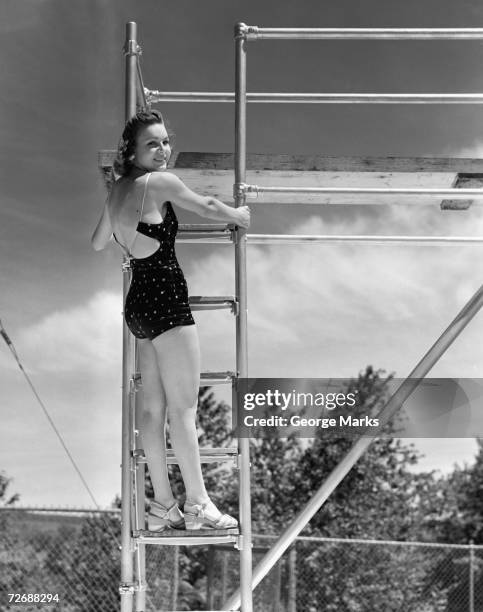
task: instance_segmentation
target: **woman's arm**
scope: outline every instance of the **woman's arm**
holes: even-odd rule
[[[96,227],[92,236],[91,241],[93,248],[97,251],[104,249],[112,237],[113,232],[109,214],[108,209],[108,202],[106,202],[100,219]]]
[[[207,196],[202,196],[189,189],[178,177],[170,173],[164,172],[153,173],[150,185],[162,192],[164,198],[169,200],[182,208],[196,213],[200,216],[223,222],[234,223],[244,228],[248,228],[250,221],[250,212],[247,206],[236,208],[227,205],[213,197]]]

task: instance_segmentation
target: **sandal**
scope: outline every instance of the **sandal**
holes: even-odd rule
[[[150,503],[150,510],[147,519],[147,525],[149,531],[161,532],[168,528],[181,530],[185,529],[185,523],[183,515],[175,501],[172,506],[167,508],[154,500]]]
[[[211,500],[205,502],[200,504],[185,502],[184,507],[184,514],[186,530],[213,529],[227,529],[238,528],[238,521],[230,515],[221,513],[216,507]]]

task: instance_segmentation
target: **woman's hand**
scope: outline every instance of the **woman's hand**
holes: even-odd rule
[[[211,196],[202,196],[192,191],[176,176],[168,172],[154,172],[150,181],[149,189],[152,189],[164,201],[168,200],[185,209],[210,219],[229,223],[233,223],[245,229],[249,227],[250,223],[250,211],[247,205],[236,208],[227,205]]]
[[[246,229],[250,226],[250,209],[247,205],[236,208],[237,216],[236,224]]]

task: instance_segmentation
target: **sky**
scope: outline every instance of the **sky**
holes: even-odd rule
[[[89,240],[105,200],[105,189],[97,167],[97,151],[116,147],[123,124],[123,47],[126,21],[138,22],[144,81],[149,88],[170,91],[232,91],[234,86],[233,26],[237,21],[269,27],[482,27],[483,7],[477,0],[378,1],[273,1],[179,0],[175,2],[112,0],[5,0],[0,7],[2,177],[0,216],[0,317],[34,384],[101,506],[108,506],[120,489],[121,323],[122,297],[121,255],[113,244],[101,253],[92,251]],[[481,246],[422,247],[304,244],[248,247],[249,375],[255,377],[351,377],[370,365],[401,377],[406,375],[482,283]],[[248,84],[249,91],[406,92],[483,92],[483,46],[477,42],[382,42],[260,41],[249,45]],[[483,141],[480,106],[259,105],[248,108],[248,151],[262,153],[345,155],[482,157]],[[0,346],[0,469],[13,479],[10,492],[19,492],[23,505],[88,506],[92,504],[5,344]],[[441,212],[437,206],[278,206],[253,203],[251,233],[481,235],[483,216],[479,205],[466,212]],[[233,150],[233,106],[166,104],[159,107],[175,132],[177,151],[228,152]],[[179,245],[177,252],[193,295],[226,295],[234,292],[233,255],[228,245]],[[204,370],[234,368],[234,321],[227,312],[197,314]],[[480,314],[430,373],[433,377],[479,378],[483,363]],[[416,441],[426,455],[419,468],[447,470],[472,460],[476,447],[473,439],[446,438]]]

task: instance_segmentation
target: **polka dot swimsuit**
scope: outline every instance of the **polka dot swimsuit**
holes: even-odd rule
[[[162,222],[157,224],[138,222],[137,232],[159,241],[160,246],[153,254],[144,258],[131,258],[132,277],[124,308],[124,315],[128,327],[135,337],[140,339],[153,338],[177,326],[194,324],[188,300],[188,288],[182,271],[177,260],[174,246],[178,223],[175,213],[170,202],[167,202],[166,214]]]

